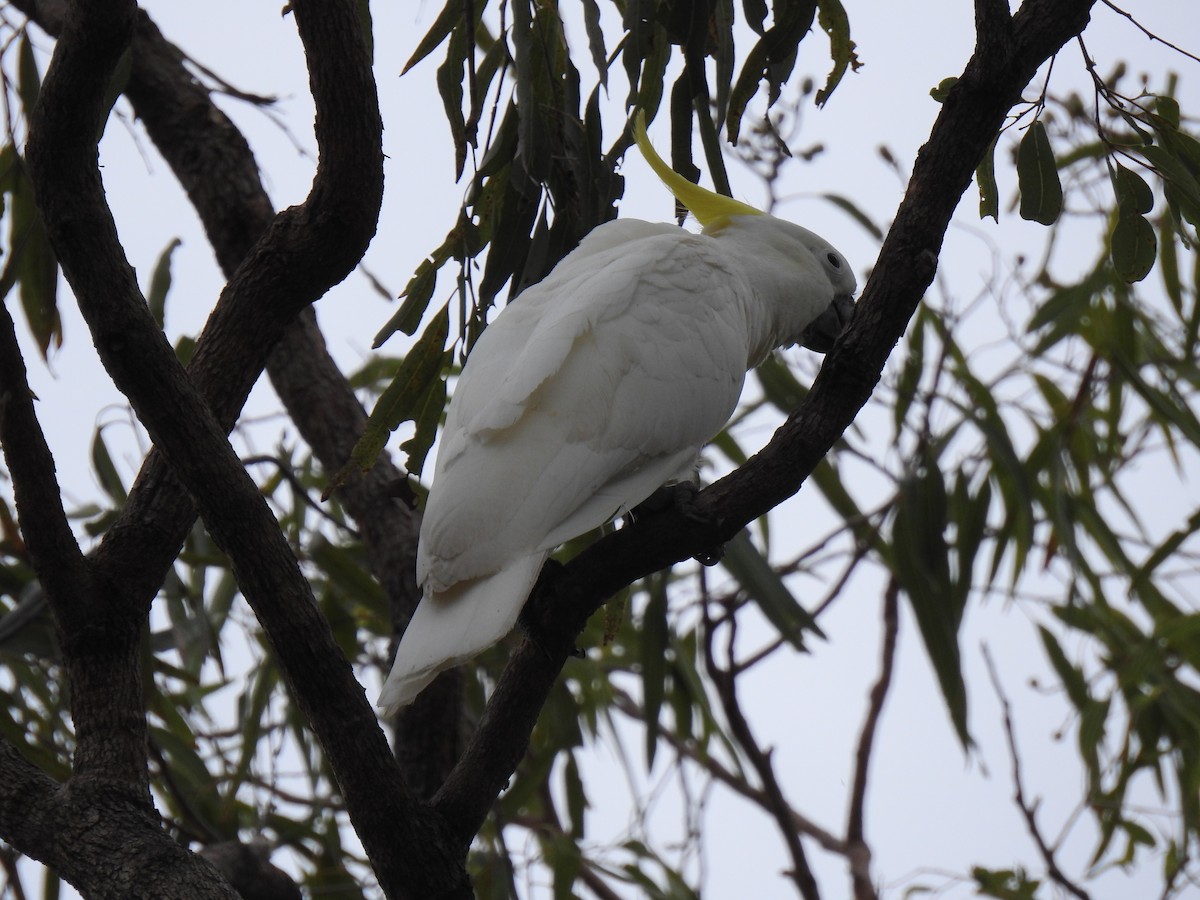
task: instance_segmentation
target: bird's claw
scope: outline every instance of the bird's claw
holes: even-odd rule
[[[714,532],[718,530],[719,524],[712,515],[702,509],[696,501],[701,488],[695,483],[688,480],[669,484],[659,488],[628,514],[627,519],[632,522],[644,517],[664,512],[672,508],[678,510],[682,515]],[[709,567],[717,565],[724,555],[724,542],[719,542],[692,557],[704,566]]]

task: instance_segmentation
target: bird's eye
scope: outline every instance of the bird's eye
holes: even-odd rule
[[[840,269],[842,264],[840,257],[835,252],[828,252],[826,258],[830,265],[835,269]]]

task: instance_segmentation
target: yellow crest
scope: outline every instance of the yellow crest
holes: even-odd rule
[[[716,193],[689,181],[672,169],[656,152],[648,139],[644,111],[640,109],[635,113],[633,125],[634,140],[645,160],[680,203],[688,209],[703,227],[717,224],[728,217],[736,215],[763,215],[762,211],[732,198]]]

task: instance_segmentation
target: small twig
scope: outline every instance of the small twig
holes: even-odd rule
[[[870,877],[870,849],[864,838],[864,811],[870,759],[877,727],[892,679],[898,631],[898,607],[899,585],[893,577],[885,591],[883,615],[884,629],[879,678],[870,693],[869,706],[858,744],[852,794],[847,829],[848,860],[850,865],[856,900],[876,900],[877,895]]]
[[[716,687],[723,710],[735,738],[757,773],[761,782],[767,809],[775,820],[787,847],[792,861],[790,876],[804,900],[819,900],[820,893],[797,831],[792,823],[791,808],[784,796],[773,769],[770,750],[764,751],[758,744],[741,710],[737,695],[735,679],[731,671],[723,669],[717,664],[712,645],[713,637],[712,629],[706,628],[703,636],[706,671]],[[733,648],[736,636],[736,619],[731,618],[728,623],[728,656],[732,667],[734,658]]]
[[[660,733],[661,739],[665,740],[679,756],[697,765],[713,778],[737,794],[768,811],[770,801],[765,792],[752,786],[743,778],[731,771],[711,756],[667,729]],[[826,851],[847,857],[849,851],[846,843],[799,812],[792,808],[789,815],[792,826],[796,831],[814,840]],[[645,722],[645,711],[621,690],[614,693],[614,704],[617,709],[635,722]]]
[[[17,865],[17,853],[9,847],[4,847],[0,852],[0,867],[4,871],[6,878],[3,894],[11,891],[14,900],[27,900],[20,877],[20,871]]]
[[[1118,7],[1109,0],[1101,0],[1102,3],[1113,11],[1127,19],[1150,40],[1159,42],[1193,61],[1200,62],[1200,56],[1193,54],[1152,32],[1135,19],[1132,14]]]
[[[242,461],[245,466],[260,464],[271,464],[275,466],[279,474],[292,488],[295,493],[307,507],[331,524],[355,538],[359,537],[357,530],[328,512],[307,490],[285,460],[279,457],[268,455],[245,456]]]
[[[1002,706],[1005,732],[1011,760],[1015,794],[1014,799],[1026,822],[1028,830],[1040,853],[1047,868],[1047,873],[1051,879],[1080,900],[1091,900],[1088,892],[1068,879],[1058,866],[1055,857],[1054,849],[1046,843],[1035,820],[1036,807],[1028,803],[1025,796],[1021,774],[1021,763],[1016,742],[1010,703],[1001,686],[998,673],[988,647],[983,644],[982,652],[993,687]]]

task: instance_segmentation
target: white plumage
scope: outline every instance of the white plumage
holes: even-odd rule
[[[425,593],[402,639],[378,704],[389,713],[410,702],[439,672],[477,655],[511,630],[550,550],[639,504],[663,484],[688,477],[701,447],[722,429],[735,407],[747,372],[776,347],[812,338],[822,350],[841,329],[856,282],[843,257],[814,233],[683,181],[655,157],[639,131],[641,151],[706,228],[700,235],[667,225],[620,219],[596,228],[541,282],[525,290],[484,332],[469,356],[451,400],[419,539],[416,576]],[[810,327],[816,322],[825,335],[817,339]]]

